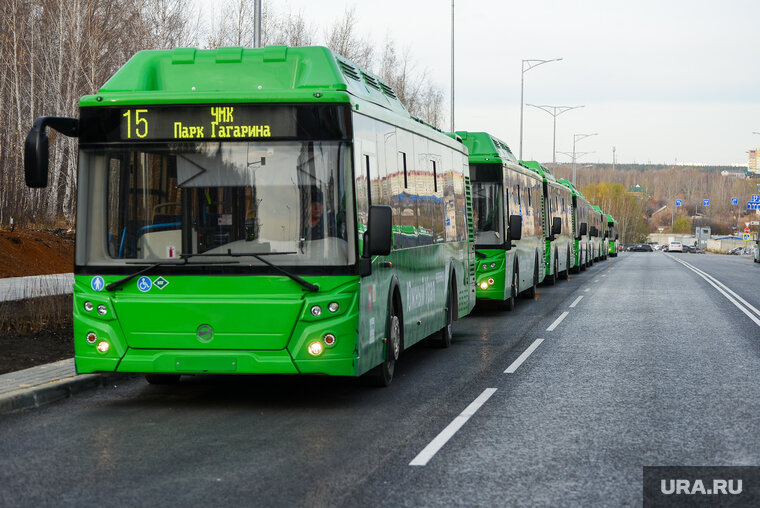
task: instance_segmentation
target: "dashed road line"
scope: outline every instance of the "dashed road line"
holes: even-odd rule
[[[433,457],[454,435],[496,391],[496,388],[487,388],[471,403],[420,452],[409,464],[411,466],[425,466]]]
[[[575,308],[576,306],[580,301],[583,297],[583,295],[582,295],[577,298],[576,299],[569,307],[571,308]]]
[[[586,292],[590,291],[590,288],[586,288],[585,287],[584,292]]]
[[[543,341],[545,339],[537,339],[507,368],[504,372],[505,374],[510,373],[514,373],[522,364]]]
[[[565,311],[545,330],[548,331],[553,331],[565,318],[569,313],[570,312]]]

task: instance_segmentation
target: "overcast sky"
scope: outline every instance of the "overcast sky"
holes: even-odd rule
[[[613,146],[619,162],[747,164],[746,150],[760,146],[760,112],[760,0],[695,1],[669,0],[577,0],[571,1],[457,0],[455,4],[455,126],[457,130],[486,130],[507,142],[517,156],[519,147],[521,60],[563,58],[560,62],[547,63],[525,73],[525,104],[585,106],[557,117],[557,150],[571,152],[574,133],[599,133],[578,143],[576,151],[593,152],[578,160],[588,162],[611,162]],[[341,15],[346,7],[355,6],[360,29],[381,44],[387,34],[401,46],[409,45],[415,59],[447,93],[446,110],[450,104],[450,0],[397,0],[371,1],[323,0],[291,0],[270,4],[276,10],[299,9],[308,20],[325,27]],[[527,105],[524,111],[523,159],[552,160],[552,116]],[[569,161],[569,157],[557,154],[557,161]]]

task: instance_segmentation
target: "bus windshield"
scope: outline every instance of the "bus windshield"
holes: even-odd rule
[[[473,206],[473,216],[475,232],[475,246],[500,246],[504,244],[503,209],[501,194],[501,166],[491,164],[487,165],[471,165]]]
[[[354,242],[351,195],[346,189],[344,175],[350,172],[350,144],[334,141],[288,142],[210,142],[115,146],[102,149],[83,149],[80,163],[88,180],[86,223],[87,264],[131,264],[138,260],[148,263],[191,255],[203,255],[204,264],[220,261],[260,266],[260,261],[244,254],[278,254],[275,264],[287,266],[351,265],[355,263]]]

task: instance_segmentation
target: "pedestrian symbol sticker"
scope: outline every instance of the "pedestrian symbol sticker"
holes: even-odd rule
[[[102,276],[95,276],[91,281],[91,287],[93,290],[98,292],[103,290],[105,285],[104,280]]]
[[[137,284],[138,289],[142,292],[146,292],[150,290],[152,286],[152,283],[149,277],[145,276],[143,276],[138,279]]]
[[[161,277],[159,277],[153,281],[153,284],[160,290],[164,289],[169,283],[167,280],[160,276]]]

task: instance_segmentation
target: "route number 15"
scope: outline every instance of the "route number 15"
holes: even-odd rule
[[[148,112],[148,109],[138,109],[134,111],[134,132],[132,126],[132,110],[127,110],[122,116],[126,118],[127,124],[127,138],[132,138],[133,131],[138,138],[145,138],[148,134],[148,120],[140,115]]]

